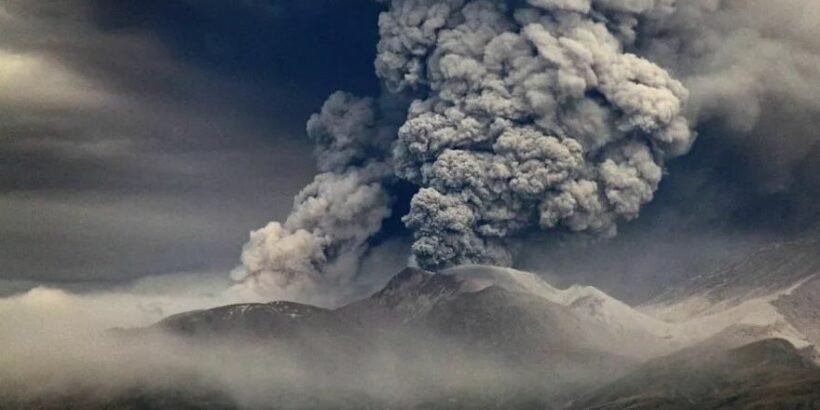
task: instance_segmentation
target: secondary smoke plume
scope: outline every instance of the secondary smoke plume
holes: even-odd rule
[[[383,220],[390,216],[393,199],[385,186],[394,178],[388,159],[391,135],[396,131],[381,123],[376,102],[371,99],[360,99],[345,93],[336,93],[328,99],[320,113],[313,116],[307,124],[308,135],[316,142],[315,155],[321,172],[294,200],[293,212],[283,224],[273,222],[252,234],[242,253],[242,265],[231,274],[236,282],[251,284],[251,290],[260,295],[303,299],[322,290],[316,287],[339,285],[349,280],[369,238],[380,230]]]
[[[665,17],[674,10],[664,1],[637,2],[576,0],[487,1],[393,0],[379,19],[381,38],[374,67],[386,90],[382,100],[402,95],[413,99],[399,128],[380,122],[379,102],[335,93],[308,125],[308,133],[316,142],[320,176],[296,198],[293,212],[284,224],[274,223],[252,234],[233,279],[271,296],[283,290],[292,298],[344,280],[391,209],[393,200],[389,187],[396,178],[419,187],[403,220],[414,233],[413,254],[418,265],[432,270],[465,263],[511,264],[516,241],[533,231],[559,229],[607,236],[615,234],[618,221],[636,218],[642,206],[651,200],[661,181],[665,159],[686,153],[694,139],[684,116],[689,91],[659,66],[625,50],[636,42],[638,21]]]

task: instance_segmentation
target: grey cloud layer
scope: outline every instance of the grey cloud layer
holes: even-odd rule
[[[249,91],[203,69],[179,61],[156,35],[138,28],[104,30],[95,16],[96,2],[88,0],[47,1],[31,0],[7,0],[0,5],[0,132],[0,279],[114,281],[180,269],[229,268],[248,229],[273,216],[286,214],[289,197],[313,174],[313,166],[291,158],[309,155],[309,147],[293,137],[301,128],[267,124],[267,119],[282,115],[257,116],[247,107]],[[298,106],[298,97],[287,100]],[[274,148],[270,140],[282,140]]]

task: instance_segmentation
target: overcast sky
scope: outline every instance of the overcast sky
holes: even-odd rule
[[[166,272],[229,270],[236,262],[249,231],[288,213],[294,195],[313,175],[311,147],[303,132],[306,119],[332,91],[342,88],[369,94],[378,91],[372,70],[378,6],[369,1],[276,1],[100,0],[1,0],[0,5],[0,280],[113,281]]]

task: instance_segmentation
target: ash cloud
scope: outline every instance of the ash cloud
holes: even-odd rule
[[[644,205],[653,199],[668,159],[686,153],[695,139],[685,116],[689,91],[659,65],[624,50],[636,43],[638,20],[663,18],[673,11],[669,4],[574,1],[532,1],[527,4],[514,2],[397,0],[385,3],[387,10],[379,17],[380,36],[374,68],[384,86],[381,98],[360,100],[345,94],[335,94],[308,124],[308,133],[317,143],[316,158],[322,174],[296,198],[293,212],[284,224],[274,223],[254,233],[243,253],[243,264],[233,273],[239,287],[269,294],[292,292],[295,299],[338,283],[337,265],[346,265],[347,276],[355,275],[357,259],[397,201],[409,201],[409,212],[402,218],[416,240],[412,246],[414,262],[425,268],[436,269],[467,263],[512,264],[521,240],[537,231],[567,231],[605,237],[614,236],[619,222],[636,218]],[[395,121],[380,121],[379,105],[386,100],[398,101],[403,115],[382,115]],[[391,196],[391,185],[398,180],[418,188],[413,198]]]
[[[820,7],[812,1],[790,0],[781,2],[686,0],[677,2],[675,12],[668,17],[643,26],[644,38],[637,46],[642,53],[675,73],[691,91],[689,114],[700,126],[702,151],[683,161],[681,175],[690,180],[675,184],[677,191],[693,191],[692,184],[722,193],[706,198],[708,202],[727,203],[729,211],[722,210],[723,217],[752,213],[756,207],[770,214],[792,214],[773,223],[783,225],[798,214],[803,225],[809,218],[816,218],[818,186],[813,176],[817,172],[819,135],[815,127],[820,118],[820,102],[817,88],[820,83],[820,32]],[[755,215],[740,222],[753,226],[766,216]],[[699,179],[690,174],[703,174]]]
[[[412,262],[432,270],[465,263],[518,264],[520,252],[573,235],[582,238],[613,238],[625,222],[635,243],[683,232],[690,239],[697,230],[733,239],[755,230],[816,224],[820,186],[816,181],[820,133],[813,131],[820,118],[817,99],[820,11],[811,1],[793,0],[782,2],[715,0],[665,0],[638,2],[591,0],[470,1],[397,0],[380,2],[385,9],[378,20],[380,35],[374,67],[383,89],[378,101],[393,97],[407,105],[393,111],[391,123],[398,132],[373,137],[370,115],[359,125],[325,133],[328,140],[348,141],[338,146],[322,144],[317,152],[318,165],[344,176],[338,159],[371,158],[391,168],[380,183],[393,219],[399,204],[410,209],[400,215],[413,238]],[[316,266],[334,266],[339,242],[326,242],[317,249],[324,260]],[[414,187],[412,196],[397,194],[390,187],[396,180]],[[345,280],[356,281],[356,257],[346,260]],[[340,239],[362,255],[367,239]],[[319,268],[308,283],[320,289],[325,276]],[[634,221],[648,204],[651,212],[646,222]],[[361,233],[372,235],[379,231],[375,224]],[[361,139],[343,135],[358,127],[358,134]],[[373,222],[384,216],[376,206]],[[299,213],[303,196],[294,209]]]
[[[2,148],[0,250],[7,278],[115,280],[151,272],[230,266],[247,229],[271,218],[282,221],[260,231],[243,252],[243,266],[234,273],[240,289],[266,298],[331,293],[334,300],[378,286],[383,281],[361,268],[362,260],[405,258],[398,244],[415,241],[413,262],[432,269],[467,262],[521,265],[521,250],[566,237],[607,238],[656,226],[688,225],[738,229],[764,224],[775,229],[797,229],[817,220],[818,203],[818,77],[818,7],[807,1],[662,0],[641,2],[590,0],[477,1],[280,1],[226,2],[69,0],[61,3],[8,0],[0,11],[5,34],[0,43]],[[309,235],[292,267],[278,267],[279,238]],[[309,126],[310,140],[297,138],[304,120],[329,92],[342,86],[356,94],[336,93]],[[292,217],[286,216],[293,195],[316,171],[321,174],[297,199]],[[299,160],[310,148],[315,142],[316,166]],[[106,216],[89,233],[83,220]],[[47,209],[48,227],[34,214]],[[390,255],[375,255],[387,240]],[[699,142],[683,157],[696,133]]]
[[[820,132],[816,131],[820,118],[817,102],[818,75],[820,8],[815,2],[798,0],[778,2],[678,0],[673,14],[641,25],[634,50],[667,69],[691,91],[687,113],[699,136],[690,153],[670,163],[655,200],[644,209],[641,218],[624,226],[616,239],[585,246],[550,243],[529,243],[520,267],[564,276],[564,285],[588,281],[634,303],[641,301],[700,272],[708,271],[736,261],[763,244],[817,235],[820,218]]]
[[[232,272],[232,278],[241,284],[234,289],[250,298],[254,294],[317,302],[312,296],[319,294],[325,295],[350,283],[359,261],[367,249],[368,240],[380,231],[383,221],[390,217],[393,199],[387,188],[394,176],[388,161],[391,134],[395,133],[394,127],[381,124],[382,115],[376,101],[337,92],[329,98],[320,113],[310,117],[307,128],[308,134],[316,143],[315,153],[320,174],[295,197],[293,211],[284,223],[273,222],[252,234],[242,253],[242,265]]]

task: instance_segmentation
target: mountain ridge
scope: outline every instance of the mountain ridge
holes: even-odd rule
[[[311,390],[311,385],[271,385],[277,408],[392,408],[401,409],[510,408],[573,409],[710,408],[735,401],[759,405],[766,394],[778,394],[792,402],[820,400],[811,390],[820,379],[812,340],[820,331],[810,311],[820,300],[820,281],[811,275],[785,289],[748,292],[749,298],[731,305],[710,305],[685,320],[669,320],[646,306],[635,308],[594,287],[576,285],[560,290],[530,272],[484,266],[464,266],[435,273],[409,267],[396,274],[382,289],[365,298],[333,310],[285,301],[231,305],[176,314],[148,327],[115,333],[115,337],[140,343],[141,338],[168,334],[192,350],[211,345],[226,350],[223,361],[245,351],[273,358],[281,356],[311,383],[331,382],[326,389]],[[232,406],[219,387],[205,387],[179,396],[173,390],[123,391],[123,403],[146,399],[191,408],[272,408],[261,399]],[[395,396],[381,396],[363,387],[374,382],[396,390]],[[729,288],[743,281],[726,281],[725,294],[740,294]],[[772,381],[780,377],[793,383],[788,389]],[[335,385],[340,380],[349,380],[352,374],[364,379]],[[685,309],[685,303],[666,305]],[[105,403],[85,408],[106,408]],[[692,390],[683,385],[694,382]]]
[[[771,243],[758,249],[742,260],[697,276],[656,297],[652,301],[636,307],[639,311],[689,330],[693,334],[699,334],[700,339],[719,338],[734,340],[734,344],[752,342],[766,337],[784,338],[801,348],[820,345],[820,316],[815,312],[820,311],[820,237],[813,235],[794,240]]]
[[[820,404],[820,368],[784,339],[766,339],[726,350],[703,345],[688,348],[664,357],[651,360],[621,379],[599,388],[579,399],[570,403],[566,408],[571,410],[668,409],[702,409],[757,408],[776,409],[815,408]]]

